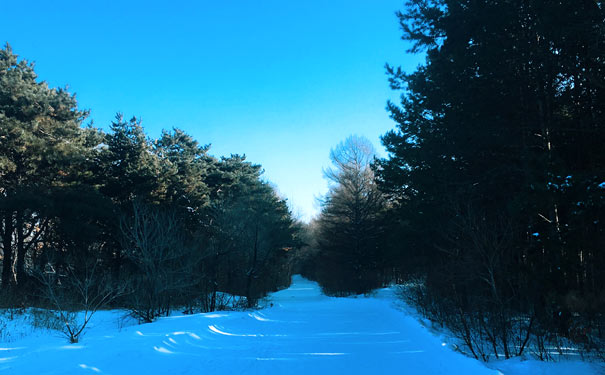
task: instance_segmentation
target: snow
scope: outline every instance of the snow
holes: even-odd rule
[[[331,298],[322,294],[316,283],[294,276],[291,288],[270,295],[271,307],[256,311],[224,312],[167,317],[150,324],[138,325],[119,319],[125,312],[115,311],[97,312],[80,343],[71,345],[53,330],[22,330],[25,334],[0,343],[0,374],[261,374],[383,374],[387,373],[469,375],[494,374],[598,374],[596,364],[583,362],[547,363],[515,360],[494,362],[487,365],[456,352],[421,324],[418,318],[401,310],[393,288],[381,290],[368,297]],[[17,329],[28,324],[18,318],[8,322],[5,329]]]
[[[509,360],[490,363],[490,366],[498,370],[505,375],[520,375],[524,374],[539,375],[571,375],[594,374],[605,374],[605,365],[588,362],[574,361],[545,362],[536,360],[524,360],[519,358],[509,359]]]

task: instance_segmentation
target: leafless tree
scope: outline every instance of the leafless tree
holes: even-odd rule
[[[168,314],[176,297],[195,285],[199,279],[199,275],[195,275],[194,271],[201,258],[192,246],[188,246],[185,231],[175,211],[171,210],[165,210],[134,200],[132,215],[123,215],[120,224],[123,246],[126,250],[126,255],[137,268],[130,281],[134,291],[131,295],[130,307],[134,316],[144,322],[151,322],[159,316]]]
[[[318,277],[325,291],[333,294],[354,292],[359,293],[366,292],[381,285],[383,279],[380,253],[382,249],[380,242],[383,235],[382,214],[385,207],[384,197],[377,188],[371,166],[375,153],[371,143],[363,137],[351,136],[331,150],[330,156],[332,163],[332,167],[324,171],[325,177],[332,183],[330,189],[322,203],[322,210],[318,220],[318,246],[319,250],[318,263],[319,270]]]
[[[77,343],[80,339],[88,324],[97,311],[104,308],[117,298],[125,294],[126,290],[125,286],[114,285],[108,277],[101,270],[99,259],[85,259],[82,269],[76,269],[73,265],[69,265],[63,272],[58,271],[52,263],[47,263],[44,269],[35,275],[42,286],[42,295],[52,306],[62,324],[62,332],[70,343]]]
[[[469,203],[453,204],[451,224],[448,231],[444,232],[445,242],[437,247],[449,258],[447,270],[443,270],[441,289],[440,293],[447,293],[452,303],[451,307],[456,313],[443,314],[451,319],[448,326],[458,333],[474,356],[487,360],[491,352],[496,357],[502,355],[506,358],[522,354],[526,348],[534,327],[535,314],[520,315],[512,304],[519,299],[518,294],[519,283],[510,267],[513,251],[512,246],[515,227],[503,213],[493,213],[489,215],[476,209]],[[484,343],[488,343],[488,348],[483,347]]]

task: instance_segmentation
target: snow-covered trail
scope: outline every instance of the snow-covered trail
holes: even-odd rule
[[[100,313],[98,320],[79,344],[69,345],[61,337],[41,337],[24,339],[0,349],[0,374],[313,374],[474,374],[498,374],[481,363],[451,350],[419,324],[417,320],[394,308],[392,292],[384,289],[374,297],[332,298],[322,295],[316,283],[295,276],[291,287],[270,296],[273,306],[259,311],[200,314],[165,318],[151,324],[133,326],[118,330],[115,321],[116,313],[106,312]]]

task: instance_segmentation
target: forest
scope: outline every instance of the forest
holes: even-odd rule
[[[605,11],[603,1],[412,0],[397,14],[408,53],[425,54],[427,60],[412,73],[387,63],[388,84],[401,95],[400,103],[388,102],[387,111],[395,127],[381,138],[388,156],[380,158],[368,139],[354,134],[330,150],[331,167],[324,171],[330,189],[321,201],[321,213],[307,224],[296,219],[274,187],[262,178],[262,167],[237,154],[216,159],[209,148],[178,128],[163,131],[157,139],[148,137],[139,119],[118,114],[107,132],[86,123],[89,112],[78,107],[75,95],[62,88],[51,88],[35,74],[34,65],[16,55],[8,44],[0,51],[0,248],[2,252],[0,303],[4,307],[41,306],[63,312],[66,323],[72,311],[125,308],[141,322],[150,322],[177,309],[193,312],[256,307],[267,293],[287,287],[295,272],[320,283],[324,293],[333,296],[360,295],[391,284],[401,284],[402,297],[427,318],[452,332],[463,344],[462,351],[478,359],[510,358],[529,353],[544,361],[571,350],[605,359],[605,46]],[[69,326],[68,337],[75,343],[87,322]]]
[[[544,361],[572,346],[583,353],[603,353],[605,349],[605,59],[605,9],[602,1],[478,1],[412,0],[398,15],[404,40],[410,43],[409,53],[426,53],[426,62],[411,74],[387,64],[390,86],[401,93],[401,103],[388,102],[387,109],[397,127],[381,138],[389,156],[373,160],[374,151],[363,140],[351,137],[332,151],[333,170],[327,170],[327,177],[334,182],[326,198],[319,218],[313,224],[316,252],[305,271],[334,295],[366,292],[393,282],[407,285],[406,297],[423,315],[449,329],[464,343],[464,351],[479,359],[521,356],[527,350]]]
[[[2,249],[2,304],[6,306],[43,305],[63,311],[83,309],[92,311],[112,305],[126,307],[143,322],[151,322],[159,316],[168,315],[175,305],[193,311],[212,311],[230,303],[252,308],[265,294],[289,283],[292,249],[299,247],[298,228],[284,201],[269,184],[261,179],[262,169],[239,155],[218,159],[208,155],[209,149],[179,129],[164,131],[158,139],[149,139],[137,118],[127,120],[119,113],[107,133],[82,123],[89,113],[78,108],[75,97],[63,89],[49,88],[45,82],[39,82],[32,64],[17,58],[8,44],[0,53],[0,202]],[[223,301],[223,293],[245,297],[237,301]]]

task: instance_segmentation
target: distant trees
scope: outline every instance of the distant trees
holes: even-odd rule
[[[244,296],[250,308],[267,293],[289,284],[292,249],[298,246],[298,228],[285,203],[261,177],[261,168],[236,155],[218,160],[208,154],[209,146],[203,146],[182,130],[163,131],[159,139],[149,139],[137,118],[127,120],[119,113],[107,132],[81,125],[88,113],[78,109],[75,97],[63,89],[54,89],[38,81],[33,65],[20,60],[7,45],[0,53],[0,248],[2,252],[1,292],[13,295],[15,303],[57,305],[59,296],[73,297],[70,309],[77,305],[78,296],[64,292],[65,285],[85,285],[87,291],[102,290],[107,283],[124,291],[112,303],[128,308],[142,321],[150,321],[176,307],[214,309],[215,303],[205,303],[220,292],[237,293]],[[86,278],[86,264],[94,264],[95,274],[106,278]],[[60,293],[49,299],[43,290]],[[76,331],[72,337],[72,342],[80,334]]]
[[[213,282],[225,284],[227,292],[246,296],[248,305],[252,306],[265,292],[289,284],[290,258],[300,243],[297,239],[298,227],[290,215],[285,201],[277,196],[276,192],[267,184],[260,181],[260,166],[245,162],[243,158],[234,155],[221,161],[218,168],[225,172],[223,176],[227,190],[219,193],[220,197],[211,209],[211,217],[217,228],[208,235],[210,247],[215,254],[222,255],[222,259],[217,259],[212,263],[213,273],[217,275]]]
[[[373,147],[367,139],[356,136],[351,136],[331,150],[330,156],[333,166],[325,171],[325,175],[332,185],[324,200],[321,213],[317,221],[317,246],[319,251],[316,259],[317,265],[317,278],[326,292],[334,294],[349,293],[363,293],[382,285],[384,281],[382,275],[384,258],[381,253],[382,248],[381,238],[383,234],[382,215],[385,208],[385,202],[374,181],[374,173],[370,167],[375,155]]]
[[[425,288],[418,299],[430,317],[443,321],[464,337],[469,350],[478,357],[503,355],[509,357],[521,353],[528,340],[556,345],[566,339],[588,347],[604,345],[605,273],[595,271],[605,269],[603,212],[605,171],[605,155],[601,149],[605,139],[605,68],[602,51],[605,46],[605,11],[602,2],[547,2],[415,0],[407,2],[406,11],[399,14],[404,39],[412,43],[411,52],[427,51],[426,64],[409,75],[388,65],[391,87],[403,90],[401,107],[389,102],[388,109],[398,128],[382,137],[390,157],[377,163],[378,184],[393,206],[389,221],[396,224],[397,241],[390,241],[390,252],[399,253],[398,267],[406,274],[420,278]],[[487,351],[476,347],[478,342],[492,342]]]

